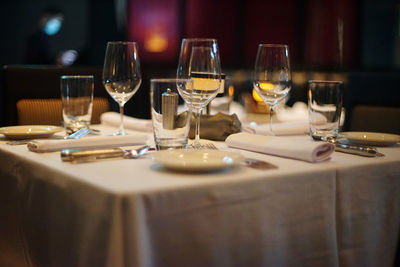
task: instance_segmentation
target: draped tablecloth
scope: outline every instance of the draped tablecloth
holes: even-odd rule
[[[400,218],[400,146],[379,149],[387,156],[380,158],[368,158],[335,152],[330,161],[315,164],[244,151],[239,152],[246,156],[266,160],[280,167],[273,170],[257,170],[242,166],[220,172],[199,174],[171,172],[151,161],[150,157],[132,160],[119,159],[80,164],[63,163],[58,152],[40,154],[28,151],[25,146],[11,146],[0,140],[0,266],[187,266],[378,266],[394,266],[399,240]]]

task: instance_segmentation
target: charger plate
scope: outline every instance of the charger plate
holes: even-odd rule
[[[4,127],[0,128],[0,134],[2,134],[6,137],[10,139],[25,139],[42,138],[49,137],[58,132],[64,131],[64,128],[58,126],[44,125],[23,125],[19,126],[14,126]]]
[[[216,150],[200,149],[202,150],[185,150],[173,150],[157,151],[152,154],[152,159],[156,162],[161,164],[165,167],[169,169],[177,170],[182,171],[193,171],[197,172],[204,171],[213,171],[222,169],[234,166],[238,164],[244,160],[244,157],[239,154],[233,152]]]
[[[392,146],[400,142],[400,135],[390,134],[385,133],[367,132],[342,132],[341,135],[342,135],[351,143],[360,145],[373,146]]]

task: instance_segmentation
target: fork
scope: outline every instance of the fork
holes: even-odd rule
[[[90,133],[91,131],[91,129],[86,128],[82,128],[77,131],[63,138],[66,139],[78,139]]]
[[[268,162],[256,159],[250,158],[245,158],[243,162],[245,165],[251,168],[260,169],[274,169],[278,168],[277,166]],[[220,150],[212,143],[204,143],[203,146],[208,149],[215,150]]]

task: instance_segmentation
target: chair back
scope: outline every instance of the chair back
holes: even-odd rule
[[[21,125],[59,125],[63,121],[62,112],[62,104],[61,99],[22,99],[17,102],[18,124]],[[109,111],[109,103],[107,99],[101,97],[97,97],[93,99],[93,109],[92,113],[91,124],[100,124],[100,115],[105,112]]]
[[[3,79],[3,103],[0,104],[3,106],[3,125],[15,125],[19,123],[25,124],[29,122],[41,122],[42,125],[47,121],[57,122],[57,126],[62,120],[62,115],[60,111],[60,104],[54,99],[60,99],[61,95],[60,90],[60,77],[63,75],[94,75],[94,98],[100,97],[104,99],[100,101],[102,107],[101,111],[105,109],[104,101],[112,102],[111,98],[102,85],[102,67],[67,67],[36,65],[12,65],[3,67],[2,77]],[[37,112],[41,109],[47,113],[41,112],[39,116],[46,116],[46,119],[40,120],[38,116],[35,117],[27,111],[27,107],[32,108],[33,112]],[[97,113],[100,112],[95,105],[93,112],[93,121],[98,122]],[[19,103],[19,112],[17,109],[17,102],[24,99],[31,101],[23,101]]]
[[[391,133],[400,134],[400,72],[355,72],[349,74],[348,85],[346,89],[345,101],[346,115],[344,130],[351,131],[367,131]]]

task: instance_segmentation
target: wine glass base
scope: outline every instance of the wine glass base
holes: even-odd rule
[[[193,143],[189,145],[188,148],[191,149],[203,149],[206,147],[201,143]]]
[[[115,131],[112,135],[113,136],[125,136],[126,134],[126,132],[124,131],[117,130],[119,131]]]

